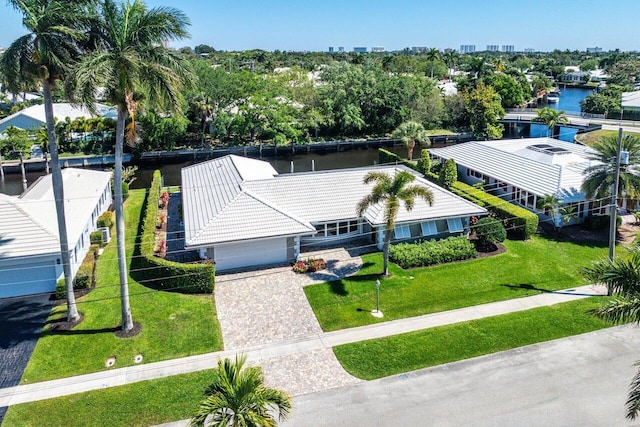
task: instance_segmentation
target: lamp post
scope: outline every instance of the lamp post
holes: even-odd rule
[[[629,151],[622,151],[622,140],[623,132],[622,128],[619,128],[618,142],[616,156],[616,168],[615,179],[613,183],[611,203],[610,204],[611,211],[610,218],[609,243],[609,259],[610,263],[614,263],[616,230],[617,226],[617,200],[621,165],[628,165],[629,161]],[[608,290],[608,295],[611,295],[610,290]]]
[[[380,297],[379,299],[380,293],[380,280],[378,279],[377,278],[375,283],[376,289],[376,309],[372,310],[371,314],[375,317],[379,318],[383,317],[383,313],[379,310],[379,303]]]

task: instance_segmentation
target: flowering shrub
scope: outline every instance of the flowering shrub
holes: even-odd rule
[[[166,192],[162,192],[159,199],[159,207],[162,208],[166,207],[167,204],[169,200],[169,194]]]
[[[304,273],[315,272],[326,268],[326,262],[322,259],[308,259],[304,261],[298,261],[293,264],[292,269],[295,273],[303,274]]]

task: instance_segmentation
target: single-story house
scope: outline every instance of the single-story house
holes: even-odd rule
[[[538,200],[546,195],[555,195],[561,204],[575,207],[577,218],[572,222],[582,222],[586,216],[593,214],[603,214],[607,212],[608,200],[587,200],[586,196],[581,190],[582,184],[586,177],[583,171],[594,162],[588,157],[595,151],[585,146],[549,138],[531,138],[490,141],[474,141],[442,148],[428,149],[434,161],[444,162],[448,159],[453,159],[457,165],[459,179],[471,185],[482,182],[488,191],[506,200],[535,212],[543,220],[551,220],[549,211],[537,209]],[[559,226],[562,222],[562,217],[556,216],[553,221]]]
[[[369,171],[378,171],[393,174],[401,170],[412,171],[404,166],[381,166],[279,175],[268,162],[231,155],[182,168],[182,198],[186,250],[198,249],[202,258],[215,260],[217,271],[273,264],[282,264],[298,259],[302,247],[365,238],[381,249],[384,240],[385,226],[384,213],[381,205],[370,207],[361,218],[356,214],[358,202],[371,191],[373,184],[365,185],[362,180]],[[431,190],[434,196],[433,207],[419,198],[411,212],[401,208],[398,214],[393,239],[398,240],[438,237],[468,233],[470,217],[486,214],[486,210],[455,195],[416,175],[415,183]]]
[[[12,126],[26,130],[36,130],[41,128],[46,122],[44,108],[44,104],[38,104],[19,111],[1,120],[0,121],[0,134],[8,128]],[[87,108],[73,105],[69,103],[53,103],[53,113],[55,118],[61,121],[68,117],[72,120],[82,117],[88,118],[95,117]],[[101,117],[106,117],[115,119],[117,117],[115,109],[98,103],[97,108]]]
[[[46,175],[37,181],[24,193],[19,197],[0,195],[0,298],[28,295],[54,291],[58,280],[64,277],[60,247],[58,225],[54,201],[51,175]],[[110,185],[111,173],[84,169],[67,168],[62,171],[65,202],[65,213],[72,273],[74,277],[90,246],[90,233],[96,230],[97,218],[110,207],[112,199]]]

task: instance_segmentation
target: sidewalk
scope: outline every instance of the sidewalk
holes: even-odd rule
[[[497,302],[376,324],[319,334],[303,338],[251,347],[230,349],[223,351],[123,368],[49,381],[0,389],[0,407],[41,400],[94,390],[209,369],[216,367],[218,358],[231,357],[240,352],[246,353],[249,361],[253,363],[304,352],[316,350],[327,350],[339,345],[414,331],[450,324],[556,304],[586,297],[607,294],[604,287],[585,286],[567,290],[546,293],[528,297]]]

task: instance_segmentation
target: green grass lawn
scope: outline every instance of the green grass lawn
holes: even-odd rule
[[[84,321],[70,331],[45,331],[39,340],[22,379],[23,384],[104,370],[107,357],[116,356],[115,368],[132,365],[135,356],[140,353],[146,362],[156,361],[221,350],[222,346],[221,332],[216,315],[213,295],[192,295],[155,291],[140,284],[129,278],[129,289],[133,320],[142,325],[142,332],[133,338],[118,338],[113,333],[121,321],[115,235],[97,262],[97,285],[92,292],[78,300],[79,311],[84,315]],[[145,195],[145,190],[132,190],[125,204],[125,215],[127,235],[126,246],[129,260],[133,251]],[[66,304],[53,309],[48,324],[60,319],[66,319]]]
[[[447,129],[429,129],[431,130],[426,130],[426,131],[429,136],[436,135],[453,135],[457,133]]]
[[[334,352],[343,367],[350,373],[359,378],[369,380],[506,350],[532,344],[602,329],[611,326],[585,312],[600,305],[605,299],[597,297],[596,297],[492,317],[378,339],[349,344],[333,348]]]
[[[334,349],[339,360],[348,371],[361,378],[371,379],[481,355],[604,328],[609,326],[584,312],[604,301],[601,297],[572,302],[426,330],[402,335],[341,346]],[[176,376],[9,407],[5,420],[5,426],[40,426],[45,419],[47,425],[82,426],[90,425],[129,426],[145,426],[189,418],[201,399],[204,390],[211,380],[210,370]]]
[[[382,269],[382,255],[378,253],[363,256],[364,268],[355,276],[342,280],[304,287],[304,291],[323,329],[329,331],[347,328],[492,302],[533,295],[546,291],[569,288],[585,284],[578,270],[592,261],[607,256],[606,247],[601,243],[589,243],[579,244],[553,240],[537,235],[533,241],[505,241],[507,253],[486,258],[410,270],[403,270],[394,264],[390,265],[391,277],[381,279],[380,308],[385,318],[377,319],[370,315],[369,311],[375,308],[375,281]]]
[[[592,146],[598,139],[602,137],[613,136],[618,136],[618,130],[606,130],[602,129],[590,132],[577,135],[576,138],[578,141],[588,146]]]

